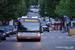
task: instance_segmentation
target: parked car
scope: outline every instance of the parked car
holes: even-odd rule
[[[47,26],[42,26],[43,30],[44,31],[48,31],[49,33],[49,27]]]
[[[50,27],[50,22],[48,22],[47,21],[46,26]]]
[[[5,32],[7,37],[11,36],[10,35],[10,32],[8,27],[6,26],[0,26],[0,29],[4,29]]]
[[[2,40],[2,34],[0,32],[0,43]]]
[[[49,19],[45,19],[46,24],[48,22],[50,22]]]
[[[12,28],[12,33],[15,33],[16,35],[17,29],[12,25],[10,25],[8,26]]]
[[[13,30],[9,25],[7,26],[5,26],[9,29],[9,33],[12,34]]]
[[[2,29],[0,29],[1,38],[2,40],[6,40],[6,34],[4,30]]]

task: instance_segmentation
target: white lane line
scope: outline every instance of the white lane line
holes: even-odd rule
[[[44,33],[40,34],[43,35],[43,34]]]
[[[72,38],[70,37],[65,37],[68,38]]]
[[[48,37],[44,37],[42,38],[46,38]]]
[[[52,31],[55,32],[57,31]]]
[[[54,38],[56,37],[52,37],[50,38]]]
[[[57,37],[60,38],[64,38],[62,37]]]
[[[56,31],[59,32],[61,31]]]

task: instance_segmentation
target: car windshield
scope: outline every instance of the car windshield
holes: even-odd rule
[[[3,26],[1,27],[0,28],[0,29],[4,29],[6,33],[7,32],[9,31],[8,27]]]
[[[13,29],[15,29],[15,27],[11,25],[8,25]]]
[[[18,31],[22,31],[26,32],[30,31],[33,32],[40,31],[40,27],[39,24],[40,26],[39,22],[19,22],[18,27]]]

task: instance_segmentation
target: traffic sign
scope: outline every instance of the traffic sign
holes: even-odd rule
[[[68,18],[66,18],[66,21],[69,22],[71,20]]]
[[[65,15],[63,15],[63,17],[68,17]]]

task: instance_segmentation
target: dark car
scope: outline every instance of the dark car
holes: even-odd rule
[[[46,26],[50,27],[50,22],[48,22],[47,21]]]
[[[0,26],[0,29],[4,29],[5,32],[7,37],[11,36],[10,35],[10,32],[8,27],[6,26]]]
[[[3,29],[0,29],[1,38],[2,40],[6,40],[6,34]]]
[[[44,31],[48,31],[49,33],[49,27],[47,26],[42,26],[43,30]]]
[[[9,25],[7,26],[6,26],[9,30],[10,34],[12,34],[13,30]]]
[[[2,34],[0,32],[0,43],[2,40]]]
[[[16,35],[17,29],[12,25],[10,25],[8,26],[12,28],[12,33],[15,33]]]

